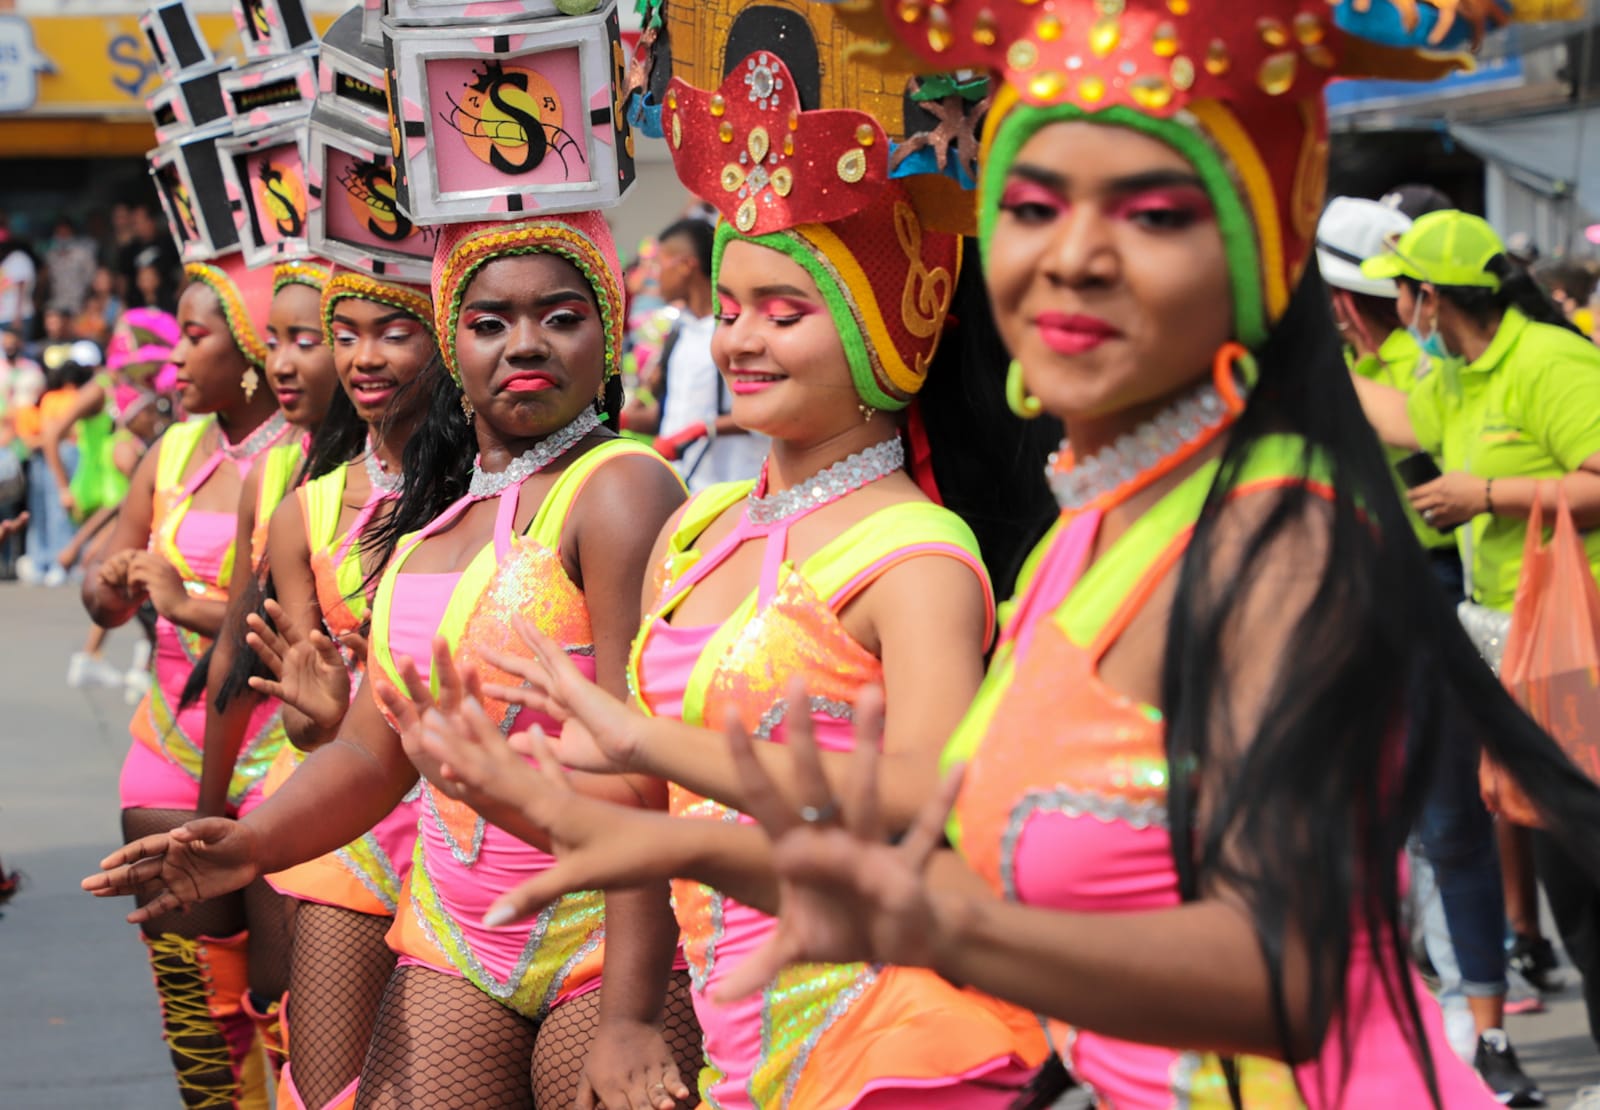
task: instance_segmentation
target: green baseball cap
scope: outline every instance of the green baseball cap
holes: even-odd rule
[[[1499,290],[1501,279],[1487,269],[1488,262],[1505,251],[1504,243],[1489,223],[1479,217],[1456,210],[1444,210],[1426,214],[1417,219],[1410,229],[1386,240],[1387,252],[1363,261],[1361,273],[1371,279],[1407,278],[1440,286],[1477,287]]]

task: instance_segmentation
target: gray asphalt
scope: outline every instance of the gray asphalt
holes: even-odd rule
[[[128,740],[129,710],[118,691],[76,691],[63,683],[68,656],[80,645],[87,626],[74,589],[45,590],[0,583],[0,768],[0,863],[25,875],[24,889],[0,911],[0,1107],[4,1110],[172,1110],[180,1105],[160,1037],[155,997],[138,931],[123,921],[127,903],[95,901],[79,891],[78,883],[119,840],[116,781]],[[1579,1087],[1600,1083],[1600,1056],[1589,1038],[1575,987],[1570,986],[1541,1014],[1509,1018],[1509,1030],[1527,1070],[1543,1085],[1552,1108],[1566,1108]],[[137,631],[121,630],[112,636],[107,656],[125,664]]]

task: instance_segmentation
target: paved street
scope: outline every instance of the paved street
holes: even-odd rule
[[[116,782],[126,744],[128,711],[119,692],[69,690],[62,681],[68,656],[80,642],[86,625],[74,590],[51,591],[0,584],[0,754],[0,862],[27,875],[26,886],[0,915],[0,1106],[8,1110],[170,1110],[179,1104],[159,1036],[155,1000],[144,953],[134,928],[122,922],[126,904],[95,902],[78,891],[78,882],[119,839]],[[1600,1082],[1600,1061],[1587,1034],[1577,993],[1570,988],[1545,1014],[1510,1019],[1511,1033],[1527,1068],[1544,1086],[1553,1108],[1567,1107],[1578,1087]],[[123,629],[112,636],[109,657],[124,663],[137,632]]]

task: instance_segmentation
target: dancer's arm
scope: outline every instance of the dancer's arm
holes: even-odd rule
[[[982,650],[989,618],[983,584],[966,565],[946,557],[916,557],[886,572],[847,608],[858,611],[883,661],[886,694],[893,709],[883,743],[888,768],[884,809],[892,828],[904,828],[936,787],[938,752],[966,710],[983,676]],[[672,781],[736,809],[744,810],[742,788],[721,731],[667,719],[644,717],[586,681],[552,643],[529,630],[538,654],[538,664],[497,656],[494,661],[526,680],[527,689],[493,688],[494,696],[525,701],[566,722],[554,749],[567,765],[623,768]],[[757,754],[779,783],[794,783],[792,756],[781,743],[757,743]],[[831,778],[846,775],[847,753],[824,752],[821,759]]]
[[[240,889],[262,876],[314,859],[343,846],[371,828],[399,803],[417,780],[417,773],[366,687],[362,687],[339,739],[311,754],[279,790],[243,819],[201,818],[172,831],[132,842],[102,861],[100,872],[83,880],[82,887],[99,898],[136,894],[147,901],[127,917],[134,924]]]
[[[272,627],[255,615],[248,619],[251,630],[247,639],[273,677],[250,679],[252,688],[282,700],[285,729],[291,741],[302,750],[311,751],[332,740],[349,709],[351,675],[337,647],[326,634],[305,528],[304,509],[298,496],[282,503],[271,520],[268,544],[276,601],[267,603]]]
[[[130,620],[145,599],[145,592],[131,584],[128,577],[133,555],[145,550],[149,543],[153,517],[153,498],[159,450],[153,449],[147,452],[132,476],[130,487],[112,534],[101,553],[86,563],[81,597],[88,614],[95,623],[107,628],[117,627]]]

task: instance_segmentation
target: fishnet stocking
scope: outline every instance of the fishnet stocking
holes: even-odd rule
[[[539,1027],[531,1064],[531,1078],[535,1105],[543,1110],[564,1110],[573,1106],[598,1021],[601,992],[593,990],[556,1007]],[[663,1036],[685,1084],[693,1091],[703,1060],[701,1031],[693,1013],[687,972],[676,972],[671,979],[663,1015]],[[685,1106],[696,1106],[699,1100],[693,1094]]]
[[[395,956],[384,941],[393,919],[309,902],[300,904],[296,913],[290,974],[290,1073],[303,1103],[312,1110],[320,1110],[359,1076],[372,1036],[374,1022],[395,965]]]
[[[146,936],[154,938],[169,933],[192,939],[203,937],[229,937],[244,929],[246,920],[244,900],[236,895],[228,895],[196,904],[184,911],[165,914],[141,924],[141,928]],[[122,810],[122,828],[125,841],[129,842],[154,834],[168,832],[194,819],[196,813],[186,810],[137,808]],[[140,898],[140,904],[150,900]]]
[[[483,1106],[501,1110],[532,1110],[534,1103],[528,1079],[535,1038],[534,1025],[468,981],[426,968],[411,965],[398,967],[390,979],[379,1008],[357,1098],[356,1110],[477,1110]]]
[[[264,880],[258,879],[245,888],[243,896],[249,931],[249,967],[250,989],[263,1007],[280,998],[288,988],[295,901],[276,892]]]

